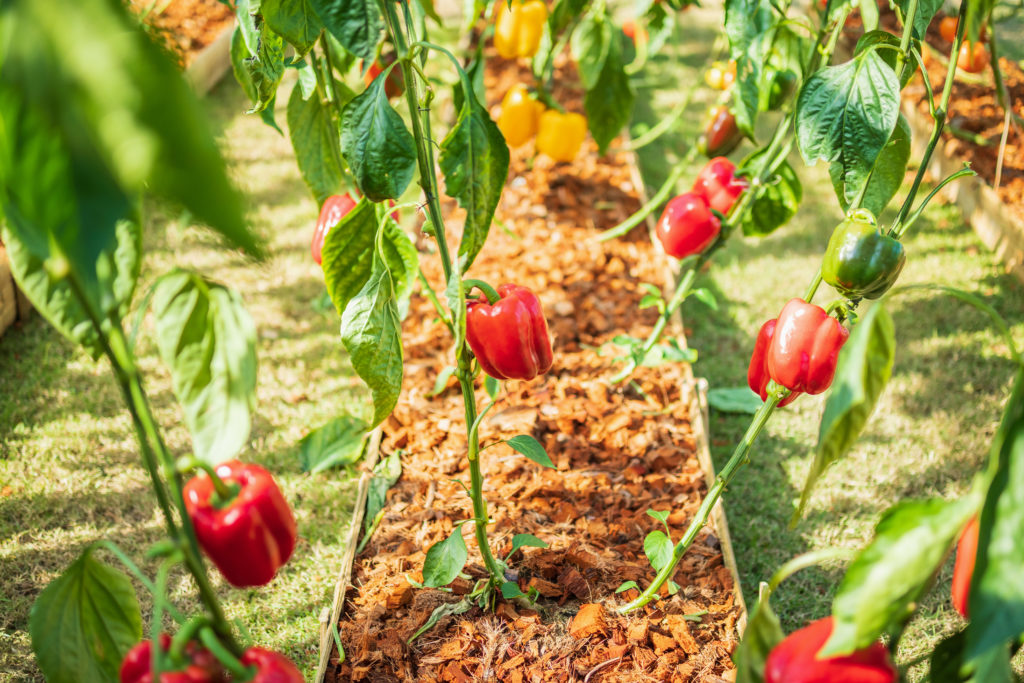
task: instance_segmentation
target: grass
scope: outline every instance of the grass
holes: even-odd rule
[[[297,515],[300,539],[295,555],[269,587],[256,590],[232,590],[212,571],[229,614],[245,624],[256,643],[287,653],[308,676],[316,667],[319,611],[331,602],[355,492],[355,478],[339,470],[312,476],[301,473],[295,445],[304,434],[340,413],[362,410],[364,396],[339,344],[337,315],[316,313],[309,303],[323,290],[321,272],[309,259],[308,244],[318,209],[299,178],[289,142],[255,118],[241,115],[248,105],[235,82],[227,78],[209,99],[234,176],[248,198],[250,224],[266,238],[270,259],[256,266],[219,247],[209,232],[191,227],[189,217],[155,204],[147,206],[145,268],[138,300],[154,277],[175,266],[190,267],[239,290],[259,329],[259,402],[250,444],[240,457],[267,466],[275,475]],[[27,631],[28,612],[37,593],[95,539],[112,539],[134,559],[141,560],[148,546],[162,537],[162,527],[140,458],[131,424],[107,362],[94,362],[37,316],[0,339],[0,682],[43,680],[34,663]],[[155,352],[147,321],[139,343],[140,366],[158,418],[174,454],[186,453],[190,445],[167,375]],[[179,572],[172,581],[172,599],[185,608],[198,608],[190,582]],[[145,616],[152,603],[137,584]],[[151,577],[156,566],[143,562],[142,566]]]
[[[724,496],[745,595],[750,602],[756,598],[758,585],[790,558],[811,550],[833,547],[859,549],[869,540],[882,512],[900,500],[933,496],[952,498],[962,494],[983,462],[1009,388],[1013,368],[1004,342],[987,317],[962,303],[931,291],[891,295],[884,303],[894,319],[898,347],[892,379],[857,446],[821,479],[803,518],[793,530],[788,524],[801,490],[816,440],[823,397],[804,397],[774,416],[754,449],[751,461]],[[802,295],[817,270],[829,235],[841,216],[824,164],[807,168],[796,153],[791,160],[804,185],[804,201],[797,216],[775,234],[763,239],[737,237],[718,253],[697,284],[712,291],[719,305],[717,312],[693,299],[683,307],[688,341],[700,354],[694,370],[714,387],[745,386],[747,365],[757,330],[791,298]],[[1024,344],[1024,286],[1007,274],[953,207],[933,203],[905,241],[908,261],[899,284],[942,283],[977,293],[1009,320],[1017,346]],[[675,55],[686,67],[668,59],[655,60],[646,68],[635,114],[638,131],[668,113],[688,84],[702,77],[701,68],[721,21],[720,8],[686,12],[686,40]],[[826,614],[843,570],[835,566],[803,571],[783,584],[772,599],[787,632]],[[941,571],[934,590],[922,603],[901,647],[901,660],[913,660],[963,623],[948,605],[952,560]],[[674,162],[696,136],[702,111],[712,95],[703,87],[675,132],[639,153],[647,187],[658,188]],[[714,462],[721,468],[749,423],[749,416],[712,412],[710,425]],[[823,285],[815,302],[825,304],[835,294]],[[769,119],[759,138],[766,141],[775,122]],[[752,149],[747,145],[732,155],[737,161]],[[692,181],[695,172],[684,177],[680,191]]]

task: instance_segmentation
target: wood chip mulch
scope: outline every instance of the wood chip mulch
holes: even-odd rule
[[[474,583],[458,578],[449,591],[413,588],[406,577],[419,581],[427,548],[451,534],[454,523],[472,517],[470,499],[456,480],[469,484],[462,400],[454,379],[438,397],[426,397],[442,369],[450,362],[451,338],[424,296],[416,296],[403,326],[406,373],[400,404],[384,426],[384,452],[402,450],[403,476],[390,492],[383,522],[356,563],[339,628],[347,659],[341,665],[335,652],[327,681],[595,681],[732,681],[735,674],[731,661],[741,609],[715,533],[705,528],[675,574],[680,592],[637,614],[620,618],[613,609],[638,593],[613,594],[628,579],[645,585],[654,577],[643,551],[643,538],[659,524],[644,513],[649,508],[672,511],[667,523],[678,540],[700,503],[706,489],[690,421],[692,382],[689,367],[678,365],[642,369],[635,375],[639,389],[611,387],[612,361],[594,350],[621,332],[646,336],[657,316],[651,308],[639,313],[640,282],[664,283],[664,261],[641,228],[626,239],[600,244],[593,240],[598,231],[613,226],[640,206],[625,154],[598,156],[591,140],[575,163],[555,165],[544,159],[531,160],[529,146],[513,151],[512,170],[497,216],[507,230],[496,224],[470,275],[493,283],[516,282],[535,290],[542,300],[554,342],[555,364],[549,374],[530,382],[510,381],[480,430],[484,445],[525,432],[540,440],[558,468],[544,469],[500,444],[482,452],[492,548],[503,558],[515,533],[532,533],[550,544],[547,549],[526,548],[509,562],[522,591],[534,586],[542,597],[534,610],[503,602],[494,615],[477,610],[445,618],[411,645],[406,642],[439,604],[457,601]],[[527,72],[491,56],[486,81],[489,103],[493,106],[516,80],[529,81]],[[465,572],[474,578],[485,576],[470,523],[461,527],[471,554]],[[568,109],[582,110],[580,91],[560,86],[555,94]],[[422,256],[427,277],[437,286],[443,281],[436,254]],[[459,209],[447,204],[450,225],[461,225]],[[563,64],[557,82],[576,82]]]

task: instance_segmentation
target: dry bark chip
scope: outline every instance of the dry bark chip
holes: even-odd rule
[[[577,639],[582,639],[593,635],[605,633],[607,628],[604,606],[594,603],[589,603],[581,606],[579,611],[569,623],[568,629],[570,634]]]

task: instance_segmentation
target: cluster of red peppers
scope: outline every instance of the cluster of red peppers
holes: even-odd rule
[[[176,668],[170,671],[161,671],[158,683],[227,683],[231,677],[219,660],[209,651],[193,641],[188,642],[180,662],[171,662]],[[249,671],[251,683],[303,683],[304,679],[297,667],[282,654],[261,648],[254,647],[245,651],[239,661],[242,667]],[[152,672],[153,658],[152,641],[144,640],[131,649],[124,659],[120,671],[120,683],[155,683]],[[166,656],[171,648],[171,638],[166,634],[160,634],[161,648]]]
[[[238,587],[266,586],[291,556],[297,540],[296,524],[292,511],[271,474],[262,467],[232,460],[213,468],[217,481],[205,471],[188,480],[183,491],[186,509],[193,525],[199,545],[231,585]],[[223,665],[208,649],[190,641],[181,653],[170,655],[174,669],[160,672],[159,683],[221,683],[230,679]],[[241,666],[250,670],[252,683],[302,683],[302,675],[288,658],[278,653],[255,647],[247,650],[240,659]],[[155,683],[152,674],[153,653],[151,640],[146,640],[135,646],[124,658],[120,673],[121,683]],[[165,654],[172,650],[170,637],[163,633],[159,641]]]
[[[726,157],[718,157],[709,161],[699,173],[691,191],[677,196],[668,202],[656,226],[656,233],[666,253],[680,259],[703,252],[716,241],[721,231],[721,221],[713,211],[726,216],[741,194],[749,188],[748,181],[735,175],[735,167]]]
[[[897,672],[884,645],[877,641],[866,648],[848,655],[819,658],[818,654],[832,633],[833,617],[826,617],[790,634],[772,650],[766,661],[764,683],[896,683]]]

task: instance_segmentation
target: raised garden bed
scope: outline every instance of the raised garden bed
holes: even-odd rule
[[[450,591],[414,588],[408,579],[419,580],[426,548],[450,534],[454,523],[471,517],[471,502],[455,479],[467,480],[462,401],[453,382],[437,397],[427,397],[442,368],[449,341],[428,300],[417,296],[404,326],[406,374],[402,399],[383,429],[382,452],[402,451],[403,475],[389,494],[384,519],[355,565],[338,628],[345,653],[344,661],[333,651],[326,681],[606,680],[727,681],[734,675],[731,659],[744,613],[734,573],[726,563],[727,543],[711,528],[702,533],[675,575],[680,592],[637,614],[619,618],[612,609],[636,592],[613,593],[625,580],[648,582],[654,577],[643,551],[643,538],[659,523],[645,514],[648,508],[671,511],[667,524],[678,538],[703,499],[706,470],[698,454],[706,445],[697,387],[688,365],[640,369],[634,387],[611,387],[612,361],[596,350],[623,330],[644,335],[656,319],[653,310],[638,312],[642,282],[665,282],[665,262],[642,229],[621,241],[598,244],[595,233],[616,224],[638,208],[640,192],[630,158],[622,154],[599,158],[590,142],[575,163],[558,165],[531,157],[529,146],[513,151],[512,171],[489,242],[471,274],[496,283],[515,280],[539,293],[550,321],[557,359],[551,373],[530,383],[510,382],[482,428],[484,444],[520,433],[530,433],[545,445],[559,471],[544,470],[501,445],[484,450],[485,488],[497,551],[507,550],[514,533],[532,533],[550,544],[547,549],[527,548],[512,561],[522,590],[535,587],[542,596],[536,610],[503,603],[495,615],[474,610],[445,618],[411,645],[407,640],[440,604],[453,602],[472,588],[472,580],[457,580]],[[515,82],[529,80],[528,71],[491,59],[486,81],[490,105]],[[572,110],[581,110],[580,93],[564,85],[555,89],[557,99]],[[475,544],[470,535],[468,575],[482,576]],[[439,282],[436,259],[424,260],[429,280]],[[565,64],[559,68],[559,83],[576,82]],[[445,207],[458,225],[458,211],[451,202]]]

